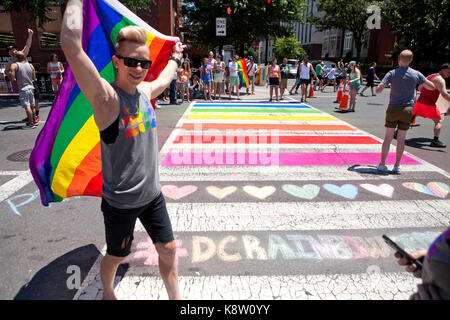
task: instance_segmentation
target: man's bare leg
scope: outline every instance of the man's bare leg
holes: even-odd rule
[[[386,128],[385,137],[383,142],[382,149],[381,165],[385,165],[386,160],[390,147],[391,142],[392,142],[395,130],[395,128]]]
[[[114,291],[114,281],[118,266],[125,260],[125,257],[119,257],[113,256],[106,254],[101,262],[100,269],[100,273],[101,279],[103,286],[103,300],[117,300]]]
[[[405,130],[400,130],[399,128],[397,135],[396,157],[396,161],[395,166],[400,166],[400,163],[404,152],[406,133],[408,132]]]
[[[159,243],[155,243],[155,247],[159,255],[159,267],[160,273],[164,283],[170,300],[181,300],[181,296],[179,291],[178,278],[177,264],[176,247],[176,240],[166,244]]]

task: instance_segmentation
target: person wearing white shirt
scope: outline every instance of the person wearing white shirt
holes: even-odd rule
[[[253,57],[250,57],[250,61],[247,65],[248,74],[248,78],[250,83],[251,88],[251,92],[252,96],[254,94],[255,82],[255,78],[258,73],[259,69],[256,63],[254,63],[254,61]],[[248,94],[248,90],[247,88],[247,92]]]
[[[209,53],[207,65],[208,65],[210,70],[213,70],[217,61],[214,58],[214,54],[211,50]],[[211,87],[211,92],[215,97],[215,89],[213,84]],[[211,79],[212,82],[215,80]],[[214,74],[213,75],[214,77]]]
[[[238,60],[237,56],[234,56],[232,62],[229,63],[229,74],[230,72],[229,80],[230,86],[229,93],[229,97],[231,101],[231,92],[233,91],[233,87],[237,88],[236,89],[237,99],[240,100],[239,93],[239,78],[238,74],[240,70],[237,61]]]

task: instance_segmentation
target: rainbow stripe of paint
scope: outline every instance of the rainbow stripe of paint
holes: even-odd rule
[[[246,102],[195,102],[187,111],[179,127],[184,130],[171,141],[172,147],[162,159],[161,166],[326,166],[378,165],[380,159],[380,147],[381,142],[325,113],[303,104],[295,103]],[[301,145],[329,145],[329,151],[340,145],[354,145],[348,152],[327,152],[327,148],[322,148],[323,151],[310,151],[311,147],[304,148],[303,152],[284,152],[288,149]],[[404,154],[401,164],[406,165],[419,165],[422,163]],[[395,153],[390,152],[385,163],[390,165],[395,163]],[[248,148],[244,152],[235,150],[244,146]],[[307,113],[299,117],[297,113]],[[247,134],[246,130],[253,130]],[[308,113],[315,114],[311,117]]]
[[[35,181],[39,188],[42,203],[47,206],[51,202],[58,202],[67,197],[80,196],[102,196],[102,181],[99,131],[94,121],[92,109],[85,97],[81,92],[69,67],[68,67],[60,90],[44,127],[37,138],[29,163],[31,172]],[[156,79],[167,63],[174,45],[179,38],[165,36],[156,31],[116,0],[84,0],[82,42],[83,48],[94,64],[102,77],[111,83],[116,77],[111,58],[114,52],[115,40],[120,29],[129,25],[137,25],[147,30],[150,58],[153,62],[145,80],[150,81]]]
[[[241,59],[237,62],[240,70],[241,68],[242,70],[243,71],[239,71],[240,85],[242,87],[250,88],[249,87],[249,82],[247,72],[247,65],[245,59]]]

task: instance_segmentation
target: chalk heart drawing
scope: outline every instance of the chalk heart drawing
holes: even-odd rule
[[[313,199],[318,195],[320,191],[320,187],[316,185],[310,184],[305,185],[301,187],[300,187],[296,185],[288,184],[287,184],[282,186],[282,190],[291,195],[300,198],[311,200]]]
[[[450,190],[449,186],[443,183],[439,182],[431,182],[426,185],[426,186],[419,183],[409,182],[405,182],[407,183],[403,183],[403,186],[409,189],[434,196],[442,198],[445,198],[448,194]]]
[[[165,185],[161,188],[164,196],[169,198],[173,200],[178,200],[187,196],[193,193],[199,189],[195,186],[191,185],[187,185],[182,187],[178,187],[174,185]]]
[[[340,187],[333,184],[326,184],[322,187],[331,193],[335,194],[348,199],[355,199],[358,193],[358,189],[354,185],[348,184],[346,184]]]
[[[244,186],[243,190],[250,195],[257,198],[261,200],[265,199],[271,195],[276,191],[276,188],[272,186],[265,186],[261,188],[259,188],[255,186]]]
[[[360,186],[365,189],[371,192],[390,198],[392,198],[394,192],[394,188],[391,185],[387,184],[382,184],[378,186],[371,184],[361,184]]]
[[[208,186],[206,189],[208,193],[220,200],[224,199],[224,198],[233,193],[236,192],[237,188],[234,186],[230,186],[223,188],[222,189],[215,186]]]

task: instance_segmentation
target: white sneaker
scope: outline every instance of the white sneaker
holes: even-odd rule
[[[377,170],[381,172],[386,173],[388,172],[388,168],[384,165],[379,164],[377,167]]]
[[[401,166],[394,166],[392,172],[395,174],[400,174],[400,170],[401,172],[400,167]]]

